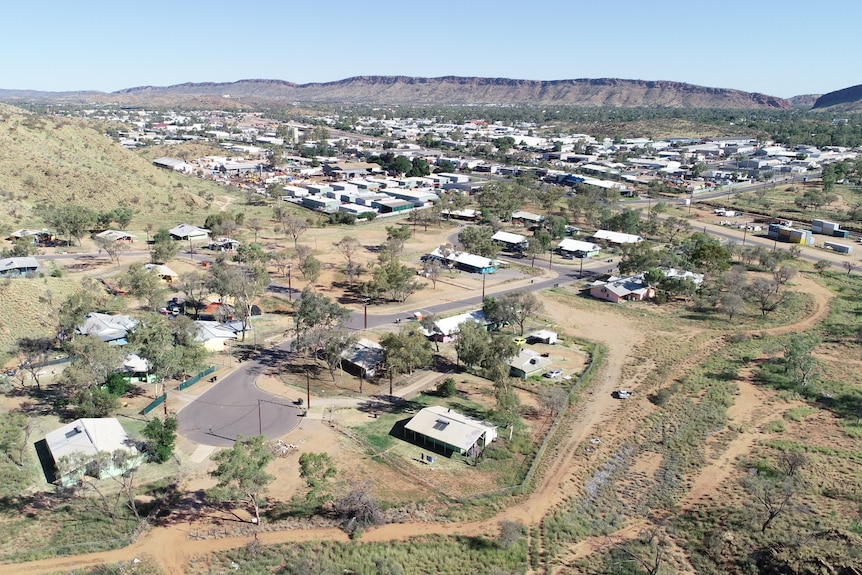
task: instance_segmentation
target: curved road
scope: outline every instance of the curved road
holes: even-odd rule
[[[284,399],[260,390],[255,384],[257,377],[271,366],[284,360],[288,352],[286,343],[276,348],[265,350],[255,359],[243,363],[213,387],[180,410],[178,417],[178,430],[181,435],[198,444],[214,446],[231,446],[239,435],[248,437],[261,434],[269,438],[283,435],[297,426],[301,422],[302,410]]]
[[[255,384],[256,379],[267,370],[283,363],[290,352],[290,342],[286,341],[273,348],[266,348],[225,377],[209,390],[178,412],[179,434],[198,444],[221,447],[232,446],[238,435],[245,437],[261,434],[268,438],[284,435],[300,423],[302,410],[279,397],[260,390]],[[551,265],[557,277],[537,281],[527,286],[494,291],[495,296],[526,289],[535,291],[578,280],[580,275],[579,266]],[[458,300],[422,307],[423,312],[439,314],[473,306],[480,306],[482,302],[481,293]],[[368,316],[368,328],[395,324],[396,320],[405,319],[404,311],[395,313]],[[357,331],[364,329],[365,319],[363,311],[352,313],[346,324],[346,328]],[[584,271],[584,275],[604,273],[616,265],[592,260],[590,268]]]

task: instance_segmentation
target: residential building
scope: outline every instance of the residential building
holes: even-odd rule
[[[54,480],[66,485],[73,483],[76,478],[84,474],[86,467],[77,467],[62,477],[58,476],[58,469],[64,466],[63,461],[65,457],[92,461],[100,453],[112,454],[117,451],[124,451],[134,458],[140,456],[133,441],[131,441],[117,418],[81,418],[46,434],[45,441],[49,452],[53,459],[54,469],[47,470]],[[126,468],[116,466],[112,464],[101,470],[100,478],[118,475],[126,471]]]
[[[527,248],[529,244],[528,240],[525,236],[518,234],[502,231],[498,231],[491,237],[492,241],[501,245],[505,249],[509,251],[521,251]]]
[[[590,295],[595,298],[602,299],[616,303],[623,301],[643,301],[655,297],[655,291],[653,287],[646,283],[642,274],[625,277],[612,276],[607,280],[594,282],[590,288]]]
[[[405,438],[427,449],[449,456],[453,453],[471,456],[478,454],[490,443],[497,438],[497,426],[462,414],[442,406],[430,406],[419,411],[404,427]]]
[[[28,257],[17,257],[0,259],[0,277],[14,277],[37,273],[41,266],[34,257],[26,256]]]
[[[137,325],[138,321],[127,315],[117,314],[113,315],[95,312],[91,312],[85,316],[84,322],[76,327],[77,334],[98,337],[101,341],[115,345],[124,345],[128,343],[128,335]]]
[[[341,353],[342,360],[341,364],[343,369],[348,372],[359,377],[366,378],[374,377],[377,371],[382,367],[384,358],[384,350],[380,344],[371,340],[365,338],[361,338],[349,349]]]
[[[592,237],[595,239],[607,241],[607,242],[616,244],[637,243],[644,241],[642,237],[638,235],[616,232],[605,230],[598,230]]]
[[[484,311],[480,309],[467,312],[453,316],[439,319],[435,321],[432,329],[420,328],[421,332],[428,337],[433,340],[441,342],[450,342],[456,339],[462,325],[469,322],[472,322],[483,327],[488,327],[491,323],[485,315]]]
[[[511,376],[526,379],[543,371],[552,363],[550,359],[542,356],[538,353],[532,350],[526,349],[522,349],[517,356],[512,359],[509,363]]]
[[[558,249],[562,255],[569,255],[573,257],[581,258],[597,256],[600,251],[600,247],[594,243],[566,238],[559,242]]]
[[[485,274],[494,273],[497,269],[497,262],[489,258],[455,250],[442,249],[439,247],[424,257],[440,260],[448,266],[457,268],[467,272]]]
[[[170,235],[177,240],[200,240],[207,239],[210,234],[209,230],[199,227],[183,223],[169,230]]]
[[[133,243],[138,237],[125,231],[111,230],[106,230],[94,235],[95,238],[97,238],[112,242],[125,243]]]

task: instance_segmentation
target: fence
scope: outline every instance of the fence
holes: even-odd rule
[[[167,394],[165,393],[158,397],[140,411],[141,415],[146,415],[160,405],[166,401]]]
[[[216,368],[215,366],[210,366],[210,367],[194,376],[186,380],[174,389],[177,391],[181,391],[193,385],[199,381],[204,377],[214,372]]]
[[[186,380],[174,389],[177,391],[183,390],[198,382],[204,377],[212,373],[217,369],[212,365],[205,370]],[[141,410],[140,414],[146,415],[166,401],[167,395],[168,394],[164,393]]]

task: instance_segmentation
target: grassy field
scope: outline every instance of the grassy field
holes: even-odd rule
[[[56,315],[59,307],[68,296],[80,289],[80,280],[70,278],[43,277],[34,279],[15,279],[5,282],[0,281],[0,365],[4,364],[11,356],[12,350],[19,339],[25,337],[47,336],[56,334]]]

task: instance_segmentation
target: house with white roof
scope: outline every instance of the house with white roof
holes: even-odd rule
[[[36,258],[28,256],[26,257],[17,257],[0,259],[0,277],[7,277],[24,276],[28,274],[34,274],[38,272],[40,266]]]
[[[167,266],[162,264],[146,263],[143,267],[147,270],[154,272],[163,280],[168,283],[172,283],[175,279],[179,277],[179,274]]]
[[[551,360],[530,349],[522,349],[517,356],[511,359],[509,363],[511,376],[520,378],[524,380],[531,376],[543,371],[551,364]]]
[[[630,234],[605,230],[598,230],[592,237],[595,239],[607,241],[607,242],[616,244],[637,243],[643,241],[643,237],[634,234]]]
[[[228,341],[234,341],[238,339],[238,331],[229,325],[216,321],[196,320],[195,323],[197,330],[195,340],[203,344],[204,348],[211,352],[218,352],[223,351],[229,345]]]
[[[491,240],[503,246],[505,250],[514,251],[520,251],[527,248],[529,244],[528,239],[522,235],[508,232],[500,230],[494,233]]]
[[[112,242],[123,243],[133,243],[138,237],[125,231],[115,230],[111,230],[109,229],[93,235],[97,238]]]
[[[490,274],[496,271],[498,266],[496,261],[482,256],[454,250],[444,250],[439,247],[424,257],[434,259],[442,261],[448,266],[457,268],[471,273]]]
[[[453,316],[439,319],[435,321],[432,329],[420,328],[420,332],[433,340],[441,342],[449,342],[455,339],[460,330],[460,326],[468,322],[472,322],[478,325],[485,327],[491,324],[485,315],[484,311],[480,309],[467,312]]]
[[[449,456],[453,453],[470,456],[475,455],[497,438],[497,425],[467,416],[442,406],[430,406],[419,411],[404,427],[405,439],[433,451]]]
[[[91,312],[85,316],[84,322],[76,327],[77,334],[98,337],[101,341],[115,345],[124,345],[128,343],[128,335],[137,325],[138,321],[127,315],[117,314],[113,315],[95,312]]]
[[[561,254],[581,258],[590,257],[598,255],[600,251],[600,247],[594,243],[567,238],[560,241],[558,245],[558,249]]]

